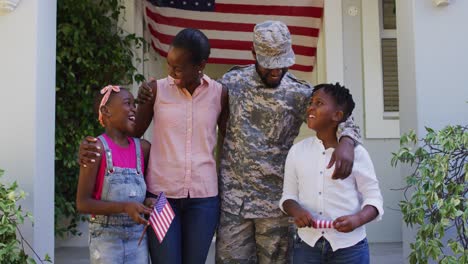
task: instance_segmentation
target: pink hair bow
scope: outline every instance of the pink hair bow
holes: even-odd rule
[[[101,107],[106,104],[113,90],[115,92],[120,92],[120,86],[108,85],[101,89],[100,93],[104,95],[101,101],[99,108],[99,120],[100,124],[104,127],[104,124],[102,118]]]

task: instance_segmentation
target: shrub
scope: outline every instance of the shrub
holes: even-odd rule
[[[10,185],[6,185],[0,182],[0,263],[19,264],[30,263],[34,263],[36,262],[25,253],[25,245],[31,249],[38,259],[40,259],[28,242],[24,238],[19,228],[19,225],[23,224],[26,217],[30,218],[32,222],[32,216],[28,213],[23,211],[20,205],[16,205],[19,201],[25,198],[25,192],[19,190],[16,181]],[[42,261],[51,262],[50,258],[47,254]],[[0,178],[3,176],[4,172],[1,168],[0,171]],[[17,234],[19,235],[20,239],[17,239]]]
[[[468,175],[468,126],[448,126],[438,132],[426,127],[427,134],[419,141],[414,131],[402,136],[400,140],[401,148],[397,153],[393,153],[392,166],[400,162],[414,166],[414,171],[406,177],[405,200],[400,202],[400,207],[406,224],[417,229],[417,235],[414,243],[410,243],[411,251],[409,257],[410,263],[427,263],[430,258],[440,263],[468,263],[468,203],[467,199],[468,191],[467,185]],[[446,235],[448,230],[456,234],[455,237]],[[443,244],[448,238],[448,245]]]

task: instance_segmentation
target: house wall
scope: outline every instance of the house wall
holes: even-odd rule
[[[400,104],[400,111],[405,114],[400,115],[402,133],[414,128],[419,137],[426,135],[424,126],[427,126],[438,129],[450,124],[467,124],[468,110],[468,88],[466,82],[468,71],[468,27],[468,1],[454,1],[446,7],[434,7],[431,1],[417,1],[397,0],[397,14],[401,14],[398,18],[398,32]],[[415,231],[407,228],[403,224],[404,257],[410,253],[409,243],[414,241]],[[411,169],[407,167],[402,167],[401,175],[408,175]]]
[[[401,241],[401,213],[397,210],[399,201],[401,200],[401,192],[394,190],[402,186],[399,168],[392,168],[390,164],[391,156],[391,152],[395,152],[398,148],[399,144],[399,139],[371,139],[363,137],[363,145],[368,151],[372,159],[379,182],[384,201],[384,215],[382,220],[378,222],[373,222],[366,225],[368,238],[370,242],[397,242]],[[361,0],[342,0],[342,7],[344,54],[344,85],[350,89],[356,105],[353,115],[364,136],[365,122],[364,99],[363,70],[363,60],[362,39],[362,29],[361,25],[362,17]],[[358,11],[355,16],[349,15],[347,11],[355,6]],[[370,100],[373,98],[366,98]]]
[[[54,255],[54,143],[55,117],[55,60],[56,18],[56,0],[47,0],[45,1],[20,1],[19,5],[14,12],[0,16],[0,85],[2,102],[0,106],[0,121],[1,125],[0,134],[0,167],[6,171],[6,177],[1,179],[1,183],[17,181],[20,188],[27,192],[27,198],[21,202],[23,210],[31,212],[34,217],[34,228],[28,219],[21,228],[21,232],[39,255],[43,258],[47,252],[53,261]]]
[[[402,95],[400,99],[405,115],[401,117],[402,130],[405,131],[414,127],[419,135],[424,135],[424,125],[439,129],[448,124],[466,124],[468,113],[468,89],[467,85],[468,63],[468,15],[468,1],[453,1],[448,7],[434,7],[430,1],[411,1],[407,3],[400,0],[398,10],[404,12],[399,23],[404,23],[408,27],[398,32],[400,40],[398,48],[406,53],[398,54],[402,66],[399,73],[402,78],[400,88]]]
[[[55,94],[54,90],[55,56],[55,1],[50,0],[40,6],[34,1],[22,1],[15,12],[0,17],[0,32],[2,40],[0,44],[0,85],[3,89],[3,98],[8,98],[0,106],[3,114],[0,121],[3,125],[0,137],[0,168],[6,169],[6,180],[17,180],[21,188],[27,191],[28,197],[23,203],[24,208],[35,215],[36,220],[34,229],[27,225],[23,226],[23,232],[41,255],[47,253],[53,257],[53,202],[53,160],[54,110]],[[448,124],[466,124],[468,113],[468,91],[465,81],[468,70],[468,28],[468,1],[452,0],[452,4],[446,7],[434,7],[431,1],[397,0],[400,91],[400,124],[402,133],[414,128],[420,136],[424,135],[424,126],[440,128]],[[369,240],[374,242],[397,241],[404,240],[406,255],[414,233],[401,226],[401,215],[393,210],[402,196],[398,192],[390,190],[402,186],[401,175],[408,174],[408,168],[396,169],[389,166],[392,151],[398,149],[398,139],[364,140],[364,145],[372,156],[384,196],[386,212],[383,221],[368,225]],[[350,6],[360,7],[361,0],[343,0],[344,82],[351,90],[357,104],[354,115],[358,126],[364,127],[362,71],[361,14],[353,17],[346,13]],[[317,71],[313,74],[297,74],[302,78],[314,83],[324,81],[324,51],[319,49]],[[145,64],[144,71],[148,75],[160,77],[165,75],[165,62],[163,58]],[[231,65],[207,65],[206,73],[214,78],[220,77]],[[308,129],[303,129],[300,138],[310,135]],[[12,114],[12,109],[19,109]]]

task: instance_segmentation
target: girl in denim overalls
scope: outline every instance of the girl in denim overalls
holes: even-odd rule
[[[135,105],[133,95],[128,91],[117,86],[108,86],[102,89],[100,94],[96,97],[95,107],[99,115],[99,120],[106,132],[100,136],[97,143],[100,148],[101,154],[94,163],[81,167],[80,172],[77,195],[77,208],[79,212],[93,214],[89,226],[89,237],[90,259],[92,264],[101,263],[105,264],[120,263],[148,263],[148,251],[146,237],[143,237],[142,243],[138,247],[138,241],[147,222],[141,214],[149,214],[151,209],[143,205],[146,192],[146,187],[144,176],[144,170],[149,154],[150,145],[148,141],[129,137],[135,126]]]

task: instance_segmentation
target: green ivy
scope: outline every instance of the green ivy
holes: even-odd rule
[[[428,127],[426,136],[419,140],[414,131],[402,136],[400,140],[401,148],[397,153],[393,153],[392,164],[394,166],[399,162],[410,164],[415,168],[412,174],[406,177],[407,186],[405,192],[405,200],[400,202],[403,218],[406,224],[417,229],[417,234],[415,242],[410,244],[411,252],[409,256],[410,263],[427,263],[432,259],[442,264],[451,263],[468,263],[468,187],[466,183],[468,179],[468,126],[448,126],[438,132]],[[444,243],[448,229],[456,231],[455,237],[449,237],[447,245]]]
[[[57,235],[78,234],[77,225],[80,220],[85,220],[76,212],[75,200],[79,167],[77,163],[77,151],[79,143],[86,135],[97,135],[102,131],[93,112],[93,101],[94,93],[100,88],[108,84],[129,84],[135,81],[140,82],[144,77],[136,73],[136,69],[132,63],[134,55],[133,48],[140,48],[144,41],[135,35],[124,32],[118,25],[118,19],[124,11],[121,1],[115,0],[61,0],[58,1],[57,22],[56,94],[55,177],[55,229]]]
[[[19,227],[20,225],[24,223],[25,218],[29,218],[32,222],[32,217],[29,213],[22,210],[21,206],[16,204],[21,200],[24,199],[25,195],[24,191],[19,191],[16,181],[11,184],[7,185],[0,182],[0,263],[18,264],[31,263],[37,263],[25,253],[25,247],[29,247],[39,260],[42,263],[51,261],[50,257],[47,254],[44,259],[41,259],[30,245],[24,238]],[[3,176],[4,172],[1,168],[0,171],[0,178]]]

